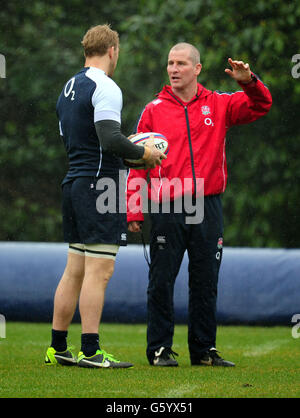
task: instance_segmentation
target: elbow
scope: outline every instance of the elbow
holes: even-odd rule
[[[268,94],[266,98],[266,113],[269,112],[270,108],[271,109],[273,101],[272,96],[269,90],[268,89]]]
[[[270,110],[272,106],[272,102],[273,103],[271,94],[269,94],[264,100],[262,104],[261,105],[261,110],[263,114],[267,114]]]
[[[267,112],[271,109],[273,102],[273,100],[271,94],[270,94],[268,99],[267,108]]]

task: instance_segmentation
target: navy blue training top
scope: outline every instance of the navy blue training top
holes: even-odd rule
[[[122,97],[122,92],[115,82],[104,73],[104,71],[94,67],[86,67],[81,70],[66,83],[57,101],[56,110],[59,121],[59,128],[69,160],[69,169],[62,183],[63,184],[72,180],[77,177],[96,176],[94,177],[118,175],[120,169],[124,169],[124,165],[122,159],[111,154],[106,153],[102,151],[96,131],[95,126],[95,122],[102,120],[113,120],[121,123]]]

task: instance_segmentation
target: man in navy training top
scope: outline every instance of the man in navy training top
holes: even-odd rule
[[[120,245],[126,245],[126,213],[105,213],[97,208],[96,201],[104,190],[97,190],[97,181],[108,178],[114,180],[116,188],[116,210],[120,207],[123,196],[120,192],[119,175],[125,169],[123,159],[144,159],[146,167],[151,168],[161,164],[161,159],[166,158],[152,143],[143,147],[132,144],[121,132],[122,91],[111,78],[117,65],[119,50],[119,35],[108,25],[98,25],[88,30],[82,41],[85,58],[85,67],[66,83],[58,99],[56,107],[60,132],[69,160],[69,169],[62,183],[62,205],[64,240],[69,243],[68,259],[66,267],[55,294],[51,344],[47,351],[45,362],[49,364],[76,365],[91,368],[131,368],[131,363],[119,361],[99,347],[99,329],[106,287],[114,270],[115,258]],[[82,327],[81,348],[77,360],[67,344],[68,328],[74,315],[78,300]]]

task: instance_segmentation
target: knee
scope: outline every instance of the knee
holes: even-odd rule
[[[72,266],[67,266],[64,273],[65,279],[74,281],[75,282],[82,282],[82,281],[84,277],[84,269],[73,268]]]
[[[101,270],[101,272],[98,271],[98,274],[95,276],[98,276],[99,280],[100,281],[103,288],[106,289],[107,286],[113,274],[114,270],[114,266],[107,266],[106,268]]]
[[[105,288],[107,285],[114,271],[114,261],[110,260],[91,257],[87,257],[86,267],[85,272],[85,280],[90,280],[95,281]]]
[[[103,277],[102,278],[105,284],[107,285],[114,272],[114,266],[112,266],[108,268],[107,269],[103,274]]]

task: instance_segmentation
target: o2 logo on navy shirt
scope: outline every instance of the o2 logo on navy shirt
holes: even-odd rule
[[[71,94],[71,101],[75,100],[75,90],[73,90],[74,85],[75,81],[75,77],[74,77],[70,79],[65,86],[64,91],[64,95],[66,98],[70,96]]]

